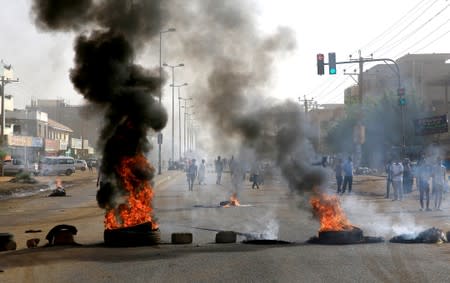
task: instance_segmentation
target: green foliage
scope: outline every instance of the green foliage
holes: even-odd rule
[[[1,149],[0,150],[0,160],[4,160],[5,156],[6,158],[7,152]]]
[[[32,177],[30,173],[28,172],[23,172],[18,174],[17,174],[14,178],[10,180],[10,182],[17,183],[22,183],[33,184],[38,183],[36,179]]]
[[[382,95],[365,99],[362,111],[363,124],[365,127],[365,143],[363,147],[363,159],[367,159],[368,156],[375,154],[388,154],[393,147],[399,147],[402,143],[402,106],[399,106],[397,93],[390,92]],[[346,111],[346,116],[340,120],[336,121],[329,129],[325,138],[326,146],[335,153],[346,152],[353,152],[353,128],[359,120],[359,114],[360,110],[359,105],[347,105],[345,109]],[[422,137],[416,137],[414,134],[414,126],[413,121],[431,114],[423,111],[423,102],[420,98],[413,94],[407,94],[408,104],[403,106],[404,124],[404,130],[406,145],[423,145],[426,140]]]

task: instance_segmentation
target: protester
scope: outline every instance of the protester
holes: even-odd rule
[[[206,168],[205,161],[203,158],[202,161],[200,165],[199,164],[198,175],[198,183],[199,185],[206,184],[205,182]]]
[[[401,162],[400,163],[398,159],[392,163],[391,168],[392,183],[394,191],[394,196],[393,201],[402,201],[403,199],[403,174],[404,168]]]
[[[392,176],[391,172],[392,160],[389,160],[385,166],[385,170],[387,174],[386,183],[386,194],[385,198],[389,199],[390,192],[390,188],[392,184]]]
[[[93,161],[89,160],[88,159],[87,166],[90,172],[94,171],[93,170],[93,167],[92,162]]]
[[[216,184],[220,185],[221,184],[221,180],[223,169],[223,163],[220,156],[219,155],[216,161],[215,159],[215,170],[217,175]]]
[[[410,160],[407,158],[405,158],[402,163],[404,168],[403,169],[403,191],[406,195],[407,194],[412,192],[413,179],[413,176],[411,164]]]
[[[346,190],[346,189],[348,185],[348,191],[349,195],[352,191],[353,175],[353,164],[351,156],[350,158],[349,156],[346,162],[345,162],[343,166],[344,176],[342,191],[342,194],[344,194]]]
[[[428,165],[424,156],[422,156],[418,162],[418,165],[417,184],[420,195],[420,203],[421,209],[419,210],[423,211],[424,209],[424,199],[426,202],[426,211],[432,211],[429,207],[430,197],[430,192],[429,181],[431,173],[430,166]]]
[[[259,162],[254,162],[251,169],[250,176],[250,180],[252,183],[252,189],[259,189],[260,181],[260,167],[258,163]]]
[[[192,159],[191,163],[188,168],[187,171],[187,175],[188,185],[189,191],[193,191],[193,186],[195,179],[197,176],[198,170],[195,159]]]
[[[437,210],[441,210],[440,206],[441,206],[443,191],[444,191],[444,187],[446,183],[446,169],[442,162],[441,158],[437,157],[436,163],[433,167],[432,178],[433,178],[432,187],[432,193],[434,196],[434,209]]]
[[[334,169],[336,178],[337,188],[337,192],[338,194],[341,193],[341,188],[343,180],[343,176],[342,159],[340,158],[339,157],[336,161],[336,163]]]

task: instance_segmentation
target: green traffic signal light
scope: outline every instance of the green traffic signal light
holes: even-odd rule
[[[329,74],[332,75],[336,74],[336,53],[332,52],[330,53],[328,53],[328,60],[329,70]]]
[[[406,105],[406,98],[402,97],[400,97],[399,100],[399,105],[402,106]]]

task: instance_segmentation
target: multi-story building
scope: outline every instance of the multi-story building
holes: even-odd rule
[[[71,133],[73,132],[70,128],[48,118],[47,113],[35,110],[16,110],[6,112],[6,139],[5,148],[8,154],[16,158],[20,158],[30,162],[34,162],[40,159],[40,157],[50,155],[58,155],[65,154],[68,148]]]
[[[100,130],[100,115],[94,115],[94,111],[90,112],[89,119],[86,112],[90,111],[84,106],[78,105],[69,105],[63,99],[49,100],[42,100],[40,99],[31,101],[31,105],[26,107],[29,109],[39,110],[48,113],[48,117],[52,120],[67,126],[72,130],[70,141],[70,149],[75,151],[71,152],[78,156],[86,157],[94,154],[94,151]]]

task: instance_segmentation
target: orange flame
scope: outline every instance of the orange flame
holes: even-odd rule
[[[132,168],[139,168],[142,170],[153,172],[154,168],[150,165],[144,155],[140,154],[132,157],[123,158],[117,170],[118,177],[121,181],[122,185],[128,193],[125,197],[127,202],[118,206],[118,207],[107,210],[105,217],[105,229],[114,229],[133,226],[148,222],[152,222],[152,229],[158,228],[158,226],[152,218],[152,209],[153,189],[149,180],[143,180],[137,177],[133,172]]]
[[[56,177],[55,184],[56,188],[60,187],[61,189],[62,187],[62,180],[58,177],[57,179]]]
[[[237,195],[238,194],[234,193],[230,196],[230,199],[229,204],[225,205],[224,207],[236,206],[240,206],[240,203],[237,197]]]
[[[337,196],[328,195],[324,194],[320,194],[317,196],[311,197],[310,202],[312,206],[316,216],[318,216],[320,221],[320,227],[319,232],[330,231],[338,231],[349,230],[353,227],[347,218],[342,208],[341,208],[339,200]]]

